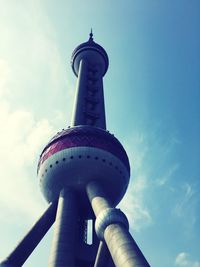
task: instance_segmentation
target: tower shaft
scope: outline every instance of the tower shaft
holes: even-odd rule
[[[53,239],[51,255],[49,262],[49,267],[61,267],[66,266],[75,267],[75,257],[77,238],[77,203],[76,198],[74,193],[68,189],[63,189],[60,194],[56,218],[54,233],[54,239]]]
[[[77,83],[74,107],[72,118],[71,126],[83,125],[87,125],[99,127],[106,130],[105,108],[104,104],[103,83],[103,79],[98,64],[93,63],[83,58],[80,62],[79,67]]]
[[[87,244],[87,219],[82,216],[79,203],[80,199],[78,194],[73,190],[67,187],[66,187],[61,190],[58,202],[58,206],[57,210],[52,246],[49,262],[49,267],[93,267],[93,263],[95,259],[99,241],[98,241],[93,228],[90,234],[92,237],[92,244]]]
[[[41,154],[38,165],[38,175],[42,191],[50,206],[31,230],[5,261],[1,263],[0,267],[20,267],[25,261],[55,220],[53,243],[48,267],[150,267],[128,230],[128,221],[123,212],[115,208],[126,192],[130,177],[130,164],[125,150],[117,138],[106,130],[106,125],[103,86],[103,77],[107,71],[109,62],[106,51],[99,45],[93,41],[93,35],[91,31],[89,40],[76,48],[72,54],[71,62],[73,71],[77,78],[76,92],[71,126],[57,133],[44,148]],[[87,227],[89,221],[92,222],[91,228]]]

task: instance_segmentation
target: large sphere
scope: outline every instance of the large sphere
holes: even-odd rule
[[[124,149],[118,140],[111,134],[103,129],[90,126],[76,126],[62,131],[52,138],[42,152],[38,165],[38,177],[39,175],[41,189],[47,201],[50,202],[56,199],[63,187],[68,187],[78,192],[79,196],[84,195],[86,186],[91,180],[96,180],[101,184],[111,200],[116,205],[124,195],[128,185],[130,174],[130,167],[127,155]]]

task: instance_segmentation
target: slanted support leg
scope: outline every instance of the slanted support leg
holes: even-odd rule
[[[94,267],[114,267],[114,265],[111,259],[111,256],[109,251],[104,241],[100,241],[99,247],[97,252],[96,259],[94,265]]]
[[[4,261],[0,263],[0,267],[21,267],[25,262],[30,255],[41,240],[50,228],[54,222],[55,220],[57,206],[57,202],[51,203],[44,213],[34,225],[24,238],[21,241],[13,251]]]
[[[114,264],[118,267],[150,267],[150,266],[142,253],[134,240],[130,234],[128,230],[128,221],[125,215],[119,209],[113,208],[106,195],[101,187],[98,183],[94,181],[89,183],[86,188],[89,199],[94,212],[96,216],[95,228],[97,235],[100,239],[105,241],[112,257]]]

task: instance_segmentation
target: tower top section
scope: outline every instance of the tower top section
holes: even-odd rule
[[[86,60],[92,65],[98,65],[100,68],[102,72],[102,76],[104,76],[107,71],[109,63],[108,55],[107,54],[104,48],[95,42],[94,42],[93,38],[93,34],[92,30],[91,30],[88,41],[83,43],[76,47],[72,54],[71,61],[71,65],[74,73],[78,78],[79,65],[81,60]]]

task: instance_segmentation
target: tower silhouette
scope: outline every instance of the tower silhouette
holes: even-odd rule
[[[93,40],[92,31],[88,41],[80,45],[73,51],[71,61],[72,69],[77,78],[77,85],[71,126],[59,132],[50,140],[41,153],[37,171],[42,192],[49,205],[44,213],[13,251],[0,265],[2,267],[21,267],[55,221],[55,228],[49,262],[49,267],[93,267],[110,267],[114,266],[123,267],[145,267],[149,265],[128,230],[129,225],[125,214],[119,209],[115,208],[125,194],[130,179],[130,167],[127,155],[122,145],[113,134],[106,130],[106,125],[103,90],[103,78],[108,68],[109,61],[106,51]]]

